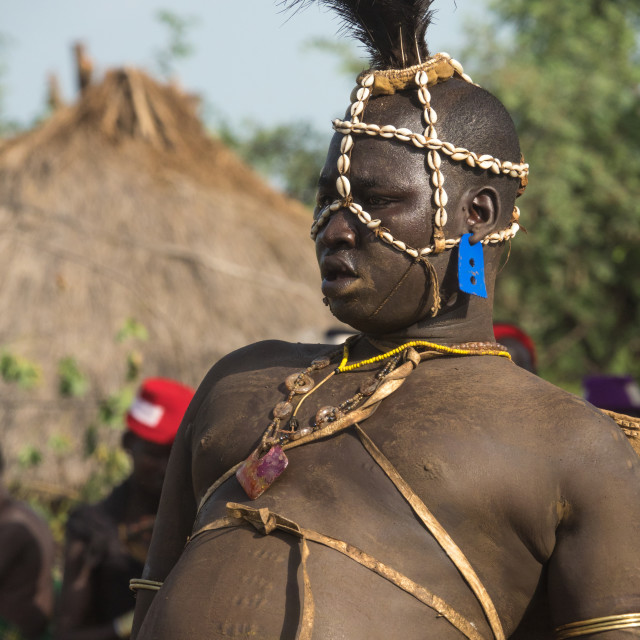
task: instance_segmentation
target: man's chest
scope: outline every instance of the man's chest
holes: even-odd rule
[[[359,423],[399,478],[409,486],[411,491],[462,538],[488,535],[501,541],[513,534],[513,514],[520,528],[538,520],[540,508],[535,505],[545,484],[539,456],[522,448],[520,440],[481,416],[456,402],[455,396],[443,393],[438,382],[416,375],[383,401],[371,416]],[[410,521],[414,517],[390,476],[363,445],[352,425],[339,434],[287,451],[288,467],[258,502],[290,511],[291,507],[309,523],[320,524],[335,521],[335,532],[348,533],[340,523],[367,519],[380,539],[393,534],[400,512]],[[194,448],[194,474],[196,493],[200,496],[224,473],[250,455],[273,419],[273,408],[286,397],[287,387],[281,382],[289,371],[260,376],[227,378],[217,387],[198,418],[207,424]],[[336,376],[310,393],[293,400],[295,418],[302,427],[314,428],[327,407],[339,407],[357,395],[373,374],[367,371],[347,376]],[[248,500],[233,477],[218,493],[216,503]]]
[[[477,415],[455,407],[454,399],[432,389],[417,377],[382,402],[375,413],[359,424],[393,470],[390,474],[363,444],[354,425],[333,436],[287,451],[289,463],[285,471],[257,501],[249,501],[234,477],[222,485],[204,509],[195,528],[224,515],[226,502],[240,502],[255,508],[267,508],[307,528],[355,546],[421,584],[439,585],[440,592],[463,606],[469,606],[465,597],[460,600],[460,575],[444,549],[420,519],[399,490],[397,478],[406,483],[415,497],[427,507],[489,584],[493,592],[533,593],[541,570],[512,520],[514,510],[521,510],[523,521],[535,520],[532,503],[540,493],[540,478],[523,479],[525,468],[532,468],[525,452],[519,451],[517,438],[505,438]],[[260,380],[249,384],[245,381],[221,386],[207,409],[211,427],[196,445],[194,476],[202,479],[202,492],[223,473],[251,454],[272,418],[272,407],[282,400],[283,390]],[[297,417],[303,425],[313,426],[318,411],[328,406],[336,406],[353,396],[366,376],[354,376],[338,385],[326,383],[298,407]],[[517,584],[504,580],[504,571],[511,568]]]
[[[320,376],[304,385],[298,393],[292,393],[286,384],[293,372],[286,370],[281,372],[264,372],[250,376],[228,376],[216,386],[203,406],[194,425],[193,454],[195,489],[199,495],[223,473],[251,454],[264,437],[292,445],[291,432],[320,434],[335,420],[346,424],[332,435],[338,435],[343,431],[353,433],[352,424],[357,421],[373,431],[379,444],[392,450],[393,457],[400,463],[408,462],[412,467],[423,458],[428,469],[425,479],[435,479],[445,474],[448,466],[444,459],[451,459],[450,438],[444,437],[447,427],[440,422],[438,409],[431,408],[422,388],[420,397],[410,385],[400,388],[370,409],[366,408],[372,390],[381,382],[375,378],[376,371],[363,370],[350,375]],[[321,438],[315,444],[304,446],[305,454],[293,453],[289,455],[323,459],[322,466],[338,464],[332,472],[341,477],[350,467],[343,465],[344,446],[318,446],[330,442],[331,438]],[[359,453],[366,459],[371,460],[362,449]]]
[[[416,489],[434,497],[441,493],[443,500],[452,501],[451,492],[474,495],[471,484],[480,492],[491,487],[491,495],[498,496],[497,478],[506,479],[529,467],[531,475],[540,471],[536,466],[537,452],[527,450],[517,432],[518,426],[500,419],[496,413],[471,406],[466,398],[444,388],[439,379],[416,374],[377,405],[375,412],[359,421],[361,425],[390,460]],[[375,381],[375,370],[334,376],[326,381],[319,375],[312,388],[292,397],[284,382],[292,372],[288,369],[227,377],[215,386],[197,417],[192,448],[196,494],[201,494],[223,473],[250,455],[274,420],[279,405],[287,402],[291,405],[290,414],[278,422],[276,434],[287,434],[294,421],[299,429],[316,430],[327,412],[336,409],[339,415],[354,415],[367,398],[361,391]],[[316,459],[323,466],[335,466],[331,472],[352,479],[351,465],[345,464],[346,449],[342,444],[326,447],[333,437],[303,446],[288,456],[302,456],[309,464]],[[505,493],[527,489],[526,482],[502,484]],[[371,464],[371,458],[360,445],[358,455]],[[345,433],[354,433],[352,426],[347,426]]]

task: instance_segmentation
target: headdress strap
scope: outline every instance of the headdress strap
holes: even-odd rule
[[[525,162],[517,163],[503,161],[488,154],[481,155],[438,138],[436,128],[437,114],[431,105],[431,96],[429,87],[454,77],[473,83],[460,64],[445,53],[439,53],[421,64],[403,69],[379,70],[368,70],[358,75],[358,84],[352,93],[352,103],[349,110],[350,120],[334,120],[333,125],[335,131],[343,135],[337,164],[339,173],[336,186],[340,197],[321,211],[312,226],[311,235],[313,240],[332,214],[342,208],[348,209],[383,241],[414,258],[440,253],[459,245],[460,239],[446,238],[444,229],[449,219],[446,208],[448,201],[444,177],[441,167],[443,154],[457,162],[464,162],[469,166],[520,179],[520,194],[526,185],[529,167]],[[427,152],[427,161],[430,169],[434,203],[436,207],[433,222],[432,244],[422,248],[415,248],[393,236],[390,230],[381,226],[382,220],[375,219],[353,200],[349,178],[354,135],[378,136],[408,143]],[[423,108],[424,132],[417,133],[405,128],[397,128],[393,125],[370,124],[362,121],[367,103],[372,96],[392,94],[411,86],[417,87],[418,96]],[[482,240],[483,244],[497,244],[513,238],[519,229],[519,210],[515,206],[510,224],[506,229],[491,234]]]

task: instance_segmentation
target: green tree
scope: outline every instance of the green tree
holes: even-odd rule
[[[94,420],[73,437],[61,432],[53,432],[46,442],[25,443],[18,453],[18,463],[24,472],[32,471],[45,463],[57,466],[57,481],[64,483],[70,455],[79,455],[90,462],[90,473],[83,485],[77,489],[55,486],[33,480],[27,472],[16,477],[11,486],[12,493],[29,503],[47,518],[57,541],[63,541],[64,526],[70,509],[79,502],[93,502],[98,500],[131,472],[130,458],[120,445],[120,437],[125,424],[125,415],[134,398],[144,358],[137,347],[149,338],[147,328],[134,318],[127,318],[115,335],[115,342],[130,347],[123,362],[121,386],[111,394],[85,398],[85,402],[96,403],[96,414]],[[76,403],[89,393],[89,380],[71,355],[58,361],[58,390],[60,401]],[[2,352],[0,356],[0,379],[30,389],[42,380],[40,365],[8,352]],[[81,440],[82,450],[78,453],[75,446],[77,435]]]
[[[179,61],[187,58],[193,54],[194,48],[188,37],[190,29],[197,24],[197,20],[192,17],[183,17],[169,10],[159,10],[156,15],[157,20],[168,30],[168,41],[165,47],[157,51],[155,55],[155,61],[161,75],[167,78],[171,77],[175,72],[176,65]]]
[[[495,22],[476,34],[474,41],[483,43],[465,55],[474,79],[501,99],[514,118],[526,159],[531,166],[530,183],[520,203],[523,223],[530,233],[517,236],[507,269],[501,275],[497,298],[497,317],[518,323],[531,332],[539,346],[543,374],[557,382],[574,382],[590,371],[640,374],[640,76],[638,37],[640,6],[635,0],[563,2],[551,0],[492,0]],[[496,45],[495,33],[506,26],[506,44]]]
[[[6,64],[4,61],[4,55],[6,48],[6,36],[0,32],[0,138],[4,133],[5,126],[4,109],[4,101],[5,89],[3,79],[6,73]]]
[[[325,38],[313,38],[306,43],[302,48],[303,52],[307,51],[324,53],[334,58],[337,64],[337,71],[341,74],[354,79],[360,72],[369,67],[369,65],[365,59],[359,56],[350,41]]]
[[[320,133],[308,122],[300,121],[295,123],[265,127],[249,122],[241,127],[242,134],[235,134],[233,129],[225,125],[219,127],[217,135],[244,160],[268,178],[272,183],[290,196],[298,199],[309,206],[313,206],[318,177],[325,157],[330,135]]]

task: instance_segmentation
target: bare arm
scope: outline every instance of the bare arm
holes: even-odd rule
[[[597,417],[585,430],[580,440],[574,443],[574,453],[562,461],[565,466],[563,486],[563,511],[557,531],[557,543],[549,564],[549,590],[555,626],[602,617],[640,612],[640,540],[637,534],[640,529],[640,460],[616,425],[608,419]],[[629,632],[620,630],[582,636],[599,640],[610,640],[627,637]]]
[[[25,529],[23,525],[15,522],[3,522],[0,528],[0,577],[4,576],[7,571],[15,561],[16,557],[23,552],[24,549],[31,540],[31,537]]]
[[[163,490],[146,563],[142,577],[148,580],[163,582],[180,558],[188,537],[191,533],[197,508],[192,479],[192,426],[202,401],[206,397],[215,377],[212,369],[200,386],[185,415],[173,446],[163,486]],[[155,591],[137,590],[132,638],[136,637],[155,596]]]
[[[51,613],[51,604],[48,600],[46,605],[37,598],[39,594],[36,585],[36,579],[42,568],[43,550],[31,531],[20,522],[12,521],[3,521],[0,527],[0,582],[2,586],[0,598],[0,617],[6,616],[8,620],[18,625],[24,634],[38,635],[44,631],[48,624]],[[15,570],[18,564],[19,570]]]
[[[118,636],[112,623],[98,624],[91,622],[91,616],[94,604],[92,600],[92,595],[94,591],[92,583],[92,572],[95,565],[86,541],[73,539],[68,540],[65,552],[65,571],[62,589],[59,600],[59,611],[56,629],[56,640],[117,640]]]
[[[192,527],[196,511],[196,507],[191,478],[191,454],[189,443],[185,441],[189,430],[181,429],[173,446],[165,480],[158,514],[154,528],[153,535],[142,578],[163,582],[180,557]],[[139,590],[136,596],[136,608],[132,637],[135,638],[155,595],[155,591]]]
[[[283,358],[291,358],[291,351],[287,349],[287,344],[279,341],[264,341],[235,351],[223,358],[210,370],[198,389],[186,413],[173,446],[165,479],[158,513],[143,578],[163,583],[180,558],[192,529],[197,511],[198,500],[203,496],[195,494],[192,460],[194,444],[201,435],[197,429],[199,408],[216,395],[211,392],[218,381],[229,375],[254,369],[261,362],[274,363]],[[156,591],[138,590],[132,638],[136,638],[155,596]],[[197,489],[203,494],[207,486]],[[200,425],[207,429],[211,425]],[[294,346],[296,356],[298,347]]]

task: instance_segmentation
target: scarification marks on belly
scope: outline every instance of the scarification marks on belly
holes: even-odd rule
[[[217,624],[217,632],[221,637],[238,638],[265,638],[259,626],[254,622],[246,621],[259,616],[261,612],[267,610],[274,587],[273,583],[256,573],[252,573],[241,577],[238,593],[231,599],[234,610],[233,618],[241,618],[240,622],[227,618]],[[263,558],[277,555],[270,552],[253,552],[249,555],[255,556],[259,555]]]
[[[233,606],[253,611],[258,611],[269,605],[270,595],[274,588],[274,584],[264,576],[264,567],[268,568],[268,573],[279,573],[285,571],[284,563],[285,559],[282,554],[261,545],[259,547],[251,550],[248,555],[256,560],[248,562],[249,566],[254,566],[254,570],[250,573],[243,575],[240,581],[240,588],[233,599]]]
[[[261,561],[267,561],[273,564],[280,564],[284,563],[285,559],[282,554],[269,548],[262,546],[251,550],[250,555]]]
[[[216,633],[224,637],[237,638],[260,638],[258,626],[250,622],[234,623],[227,620],[217,624]]]
[[[252,594],[239,594],[233,597],[232,604],[237,607],[241,607],[244,609],[258,610],[263,608],[268,604],[268,599],[264,593],[256,593]]]

